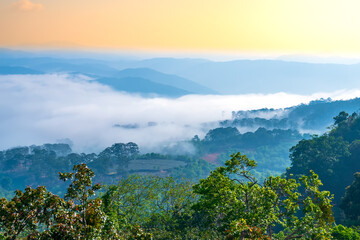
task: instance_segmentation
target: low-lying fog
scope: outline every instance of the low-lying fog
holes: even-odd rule
[[[265,108],[284,108],[321,98],[344,99],[349,99],[360,96],[360,90],[343,90],[331,93],[318,93],[311,95],[298,95],[286,93],[233,95],[189,95],[174,99],[154,97],[148,98],[115,91],[106,86],[101,85],[91,81],[85,77],[61,74],[57,75],[16,75],[0,76],[0,150],[17,146],[59,142],[69,139],[73,142],[73,150],[80,152],[96,152],[116,142],[126,142],[133,141],[140,145],[142,151],[155,151],[163,146],[181,140],[191,139],[196,134],[202,137],[208,130],[217,126],[217,121],[231,118],[231,111]]]

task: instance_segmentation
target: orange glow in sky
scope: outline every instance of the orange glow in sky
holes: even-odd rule
[[[360,53],[360,16],[358,12],[360,8],[360,1],[354,0],[239,0],[81,0],[0,0],[0,46],[23,46],[103,48],[150,50],[163,50],[230,51],[306,53],[349,53],[356,54]]]

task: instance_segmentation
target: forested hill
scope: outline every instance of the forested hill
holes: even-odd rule
[[[69,154],[70,148],[65,144],[51,144],[11,149],[1,152],[2,168],[7,167],[8,173],[18,170],[21,166],[33,171],[32,165],[37,167],[38,173],[46,174],[51,166],[67,173],[60,173],[60,180],[72,181],[60,196],[53,194],[44,187],[26,187],[24,191],[17,190],[15,196],[10,199],[0,198],[1,237],[36,239],[141,239],[145,240],[158,239],[264,239],[282,240],[289,239],[334,239],[355,240],[360,239],[359,229],[360,203],[360,173],[354,173],[360,170],[359,160],[360,146],[360,118],[357,113],[349,114],[341,112],[334,119],[334,123],[330,131],[321,136],[314,136],[307,140],[302,140],[291,149],[291,167],[282,176],[270,176],[259,180],[254,172],[257,162],[240,153],[234,153],[219,167],[212,166],[213,170],[204,178],[194,183],[169,177],[123,174],[134,160],[141,160],[140,165],[155,159],[170,160],[165,156],[156,153],[140,155],[136,143],[116,144],[97,154]],[[200,150],[209,152],[222,150],[210,143],[234,141],[240,144],[252,138],[258,139],[257,144],[265,143],[269,146],[275,146],[283,139],[289,140],[301,137],[298,132],[291,130],[271,130],[261,129],[253,133],[241,134],[234,128],[220,128],[211,130],[202,141],[196,136],[192,141],[197,142]],[[101,195],[94,195],[103,186],[91,183],[95,172],[98,176],[94,179],[116,179],[117,181],[106,187]],[[190,163],[191,158],[181,160]],[[11,168],[11,162],[18,165]],[[7,182],[2,179],[2,187]],[[76,164],[72,170],[70,164]],[[246,147],[257,147],[250,144]],[[334,202],[331,194],[335,194]],[[62,167],[56,165],[62,162]],[[340,223],[348,226],[336,225]]]
[[[45,144],[41,146],[27,146],[11,148],[0,152],[0,189],[5,196],[16,189],[21,189],[28,185],[32,186],[45,185],[55,191],[63,191],[63,185],[59,184],[57,177],[59,171],[70,171],[74,164],[85,163],[95,171],[96,175],[95,181],[106,183],[113,183],[130,174],[165,176],[172,176],[179,179],[184,178],[194,181],[207,176],[212,169],[223,164],[230,154],[237,150],[254,158],[259,162],[259,175],[280,174],[289,166],[288,149],[305,136],[293,130],[267,130],[262,128],[254,132],[240,134],[236,128],[217,128],[209,131],[203,140],[195,136],[191,141],[181,142],[172,148],[166,150],[166,154],[154,153],[141,154],[137,143],[117,143],[105,149],[99,153],[74,153],[68,144]],[[192,144],[195,152],[190,155],[181,155],[175,154],[175,149],[183,144]]]
[[[176,167],[185,165],[186,158],[175,159],[168,156],[164,156],[160,154],[150,154],[140,155],[138,146],[134,143],[116,143],[97,154],[93,153],[74,153],[68,144],[45,144],[41,146],[17,147],[5,150],[0,152],[0,191],[4,195],[8,190],[10,193],[16,189],[21,189],[28,185],[31,186],[45,185],[51,189],[61,192],[64,190],[62,185],[58,180],[58,171],[64,172],[70,171],[74,165],[82,163],[88,164],[95,172],[97,176],[95,180],[99,182],[108,183],[116,182],[120,178],[132,173],[162,175],[167,175],[167,170]]]
[[[360,118],[357,113],[349,114],[345,112],[341,112],[338,116],[334,117],[335,122],[332,128],[329,132],[319,136],[314,136],[310,139],[301,141],[296,145],[290,149],[290,153],[291,166],[286,172],[287,177],[299,176],[303,174],[309,174],[311,170],[318,174],[324,185],[322,188],[330,191],[334,196],[335,209],[337,214],[336,217],[342,219],[341,211],[339,207],[345,212],[345,216],[348,221],[358,221],[360,214],[360,201],[359,174],[355,172],[360,172]],[[353,188],[346,188],[352,184]]]
[[[330,99],[324,99],[312,101],[308,104],[304,104],[284,109],[262,109],[246,111],[241,111],[233,112],[232,119],[220,122],[222,126],[231,126],[240,128],[247,130],[255,130],[260,127],[263,127],[267,129],[295,129],[302,132],[319,133],[325,132],[329,126],[333,124],[333,117],[342,111],[349,112],[358,112],[360,109],[360,98],[356,98],[349,100],[343,100],[333,101]]]
[[[237,239],[241,236],[251,239],[293,239],[294,234],[300,239],[360,239],[359,231],[354,227],[359,225],[360,207],[360,172],[360,116],[356,113],[348,114],[342,110],[333,120],[330,131],[320,136],[315,135],[307,139],[299,140],[305,136],[294,130],[268,129],[260,128],[256,131],[242,134],[234,127],[211,129],[202,140],[196,135],[191,141],[197,150],[195,156],[173,156],[156,153],[140,154],[138,146],[134,143],[116,143],[97,154],[74,154],[68,144],[47,144],[40,146],[18,147],[0,152],[0,188],[2,195],[8,197],[0,199],[1,236],[21,236],[30,239],[57,239],[62,236],[66,239],[90,239],[94,237],[105,239]],[[292,142],[296,145],[290,149],[291,168],[284,170],[284,163],[274,156],[283,151],[283,146]],[[236,149],[252,154],[260,160],[259,165],[244,154],[236,153],[230,156],[226,153]],[[267,176],[264,170],[278,167],[286,172],[279,176]],[[99,195],[92,196],[101,188],[101,184],[92,184],[91,177],[95,182],[111,184]],[[211,155],[219,155],[215,162],[209,163]],[[58,180],[60,170],[60,180],[73,181],[70,185]],[[16,190],[15,195],[9,192],[15,188],[26,190]],[[335,221],[349,226],[336,225]]]

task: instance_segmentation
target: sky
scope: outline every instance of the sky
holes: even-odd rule
[[[217,56],[221,54],[251,58],[255,56],[281,56],[285,59],[292,59],[296,56],[302,56],[309,61],[307,56],[332,56],[350,58],[359,63],[360,55],[360,1],[356,0],[0,0],[0,48],[27,49],[89,50],[109,52],[122,52],[155,53],[157,57],[172,54],[183,56],[196,52],[196,56]],[[52,143],[62,139],[70,139],[74,142],[76,151],[99,150],[116,142],[133,141],[152,150],[156,147],[190,138],[196,134],[203,135],[220,120],[230,118],[231,111],[255,109],[267,107],[278,108],[288,107],[320,98],[347,99],[360,96],[360,90],[355,89],[330,93],[316,93],[309,95],[297,95],[288,93],[204,96],[190,95],[175,99],[157,98],[147,98],[114,91],[107,87],[76,77],[43,74],[31,76],[0,76],[0,134],[7,137],[0,139],[0,149],[21,145]],[[140,128],[130,130],[113,126],[135,124]],[[149,126],[148,122],[157,122],[156,126]]]
[[[360,7],[360,1],[355,0],[212,0],[68,0],[0,0],[0,30],[1,34],[0,47],[16,47],[23,46],[38,47],[118,49],[137,50],[168,51],[229,52],[260,53],[352,55],[360,55],[360,15],[358,11]]]

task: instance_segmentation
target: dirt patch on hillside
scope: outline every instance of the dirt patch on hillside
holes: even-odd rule
[[[202,159],[210,163],[218,165],[218,163],[217,159],[220,154],[221,153],[215,153],[211,154],[208,154],[202,157]]]

